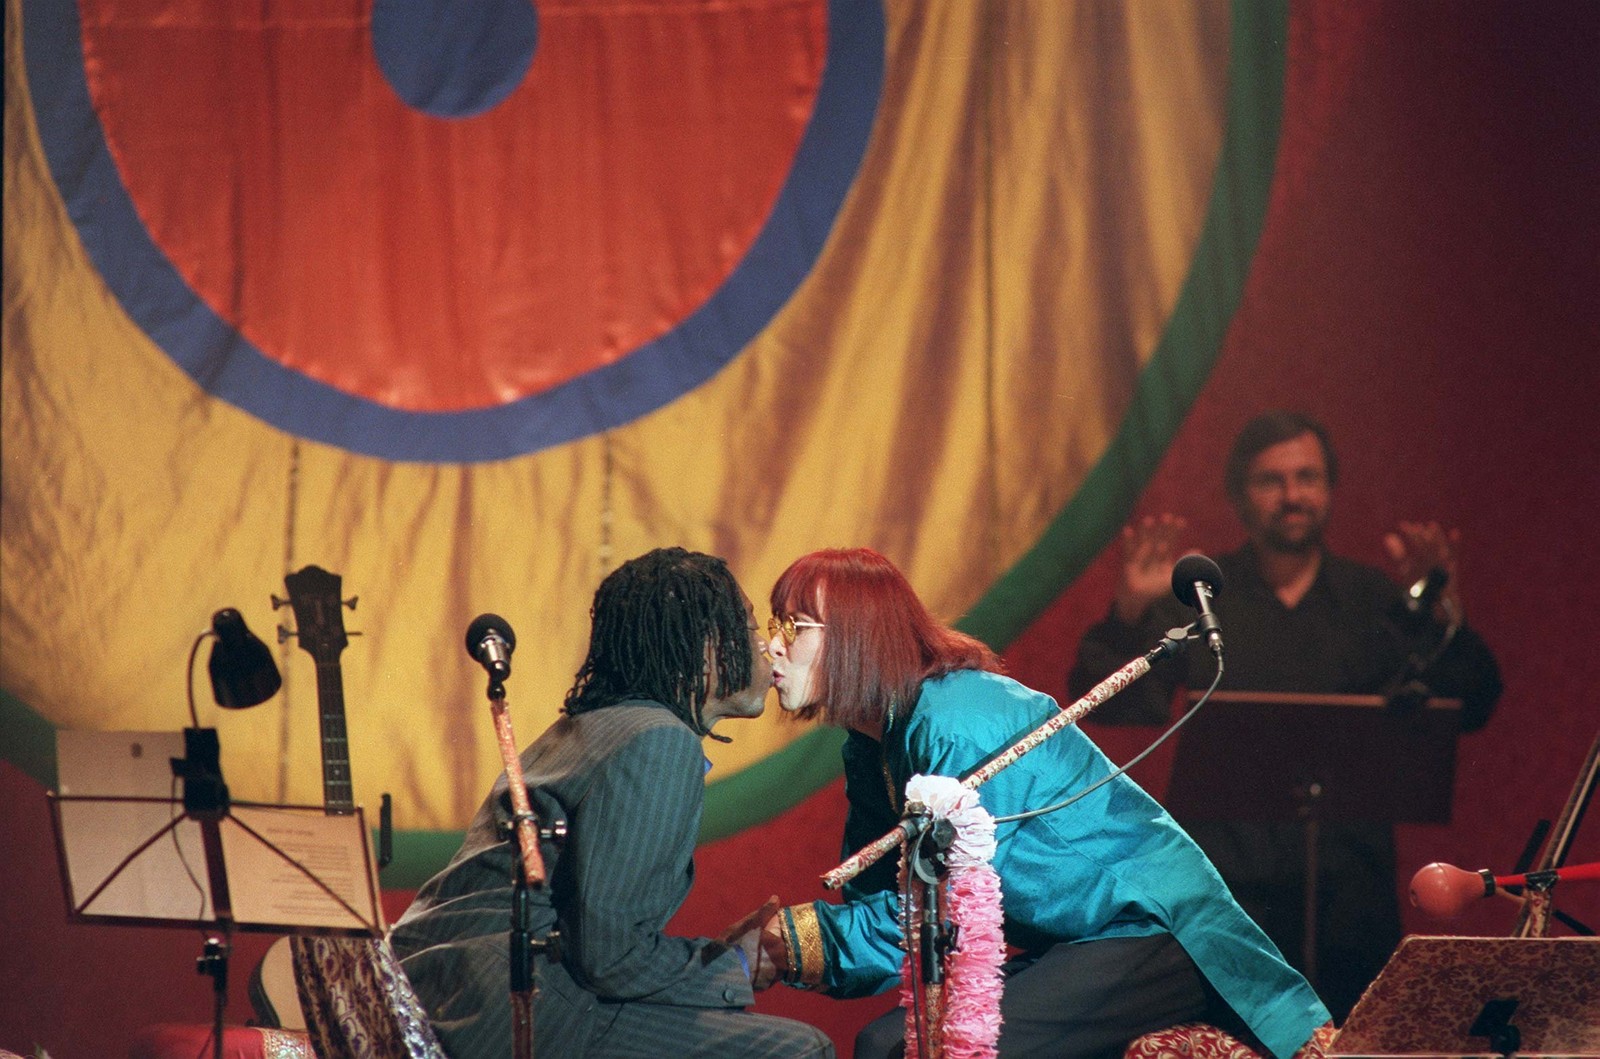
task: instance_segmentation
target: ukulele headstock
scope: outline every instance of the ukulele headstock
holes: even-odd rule
[[[344,625],[342,607],[355,609],[358,597],[340,599],[342,580],[340,576],[314,565],[310,565],[285,577],[288,599],[272,596],[273,608],[291,607],[296,625],[294,631],[279,625],[278,636],[280,644],[291,637],[297,637],[302,648],[320,662],[335,661],[347,645],[349,636],[360,634],[347,632]]]

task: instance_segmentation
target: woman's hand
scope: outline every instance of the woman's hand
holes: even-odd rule
[[[750,972],[752,988],[757,991],[767,989],[787,967],[781,935],[777,927],[780,904],[778,896],[773,895],[759,908],[742,918],[727,929],[719,940],[731,947],[739,949],[744,953]],[[767,938],[769,927],[776,940],[778,957],[774,959]]]

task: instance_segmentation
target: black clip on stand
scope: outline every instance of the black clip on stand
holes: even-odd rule
[[[944,979],[943,957],[956,948],[959,925],[940,916],[939,885],[948,873],[947,852],[955,837],[954,825],[947,819],[933,819],[924,806],[913,802],[907,806],[901,825],[908,837],[905,855],[908,859],[907,886],[921,885],[921,915],[916,942],[920,973],[911,985],[915,1017],[915,1033],[925,1043],[932,1038],[925,1002],[926,987],[941,985]],[[910,893],[901,895],[908,908]]]
[[[221,1048],[228,983],[228,969],[231,946],[231,932],[225,928],[221,936],[213,935],[206,938],[203,946],[202,955],[196,958],[196,973],[213,979],[213,1055],[219,1057],[223,1054]]]
[[[1521,1030],[1511,1022],[1519,1002],[1516,998],[1494,998],[1485,1003],[1468,1032],[1469,1037],[1483,1037],[1488,1039],[1490,1049],[1498,1056],[1511,1057],[1522,1048]]]
[[[922,982],[929,984],[940,984],[943,980],[943,956],[956,948],[959,925],[939,916],[938,887],[948,872],[946,854],[955,837],[954,825],[947,819],[925,820],[918,839],[910,848],[911,874],[923,887],[922,917],[919,932],[919,959]]]
[[[531,923],[532,914],[531,887],[520,848],[514,859],[509,955],[510,961],[510,988],[513,994],[531,997],[535,994],[534,955],[545,955],[554,962],[561,959],[559,931],[551,930],[544,939],[534,938]],[[534,822],[540,840],[561,844],[566,839],[567,829],[565,821],[556,821],[549,827],[538,827],[533,814],[519,814],[501,825],[501,831],[514,846],[518,846],[518,830],[524,818]]]

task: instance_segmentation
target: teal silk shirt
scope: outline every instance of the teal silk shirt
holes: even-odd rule
[[[1312,990],[1234,900],[1207,858],[1159,804],[1132,780],[1123,775],[1059,812],[998,826],[994,866],[1002,882],[1006,939],[1011,945],[1038,952],[1055,943],[1172,933],[1221,996],[1279,1059],[1288,1059],[1330,1016]],[[914,773],[962,777],[1058,712],[1055,700],[1001,675],[966,670],[924,683],[913,711],[890,726],[882,744],[852,732],[843,750],[848,802],[844,853],[849,854],[897,825],[906,782]],[[896,864],[891,856],[846,886],[843,905],[815,902],[823,949],[822,990],[837,996],[870,995],[897,985],[903,954],[897,921]],[[979,788],[981,803],[997,817],[1055,804],[1114,770],[1111,763],[1079,728],[1070,725]]]

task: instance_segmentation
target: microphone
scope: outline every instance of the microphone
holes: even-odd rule
[[[1435,918],[1454,918],[1462,914],[1479,899],[1492,896],[1507,887],[1553,887],[1557,881],[1600,880],[1600,862],[1567,866],[1546,871],[1497,876],[1486,870],[1473,872],[1439,861],[1421,868],[1413,877],[1410,884],[1410,895],[1413,905]]]
[[[1220,660],[1223,647],[1220,625],[1211,607],[1211,602],[1222,590],[1224,582],[1220,568],[1214,561],[1200,553],[1191,553],[1180,558],[1173,570],[1171,583],[1173,592],[1178,599],[1200,613],[1198,624],[1212,653]]]
[[[486,669],[493,680],[502,680],[508,678],[511,672],[511,656],[516,643],[515,635],[507,621],[493,613],[485,613],[474,619],[466,631],[465,643],[468,654]]]
[[[1404,604],[1407,615],[1426,618],[1431,613],[1449,579],[1448,572],[1441,567],[1432,567],[1425,576],[1411,585],[1405,593]]]

